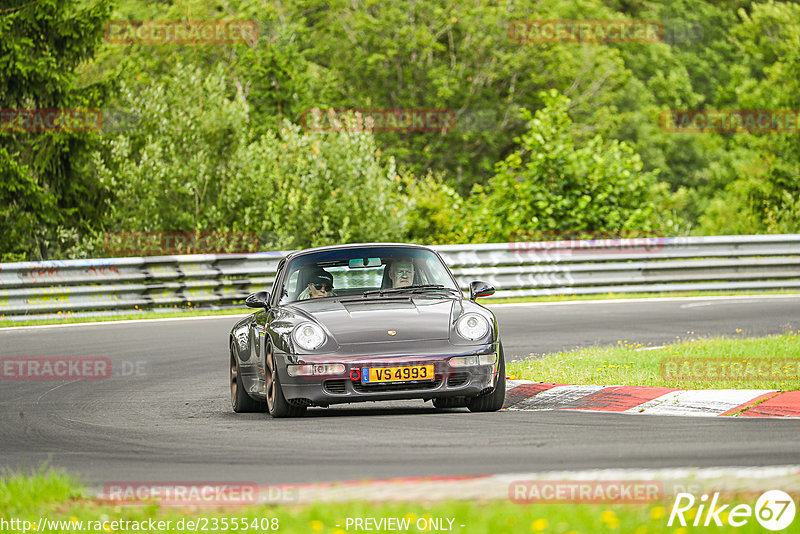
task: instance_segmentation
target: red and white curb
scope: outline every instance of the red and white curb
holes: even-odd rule
[[[691,416],[722,416],[788,418],[800,417],[800,391],[783,392],[779,390],[737,389],[702,390],[685,390],[661,387],[573,385],[515,380],[508,380],[504,409],[529,411],[562,410],[595,411],[640,414]]]

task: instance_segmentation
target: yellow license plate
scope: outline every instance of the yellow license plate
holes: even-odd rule
[[[425,365],[396,367],[366,367],[362,369],[362,384],[372,384],[392,382],[431,381],[435,380],[433,363]]]

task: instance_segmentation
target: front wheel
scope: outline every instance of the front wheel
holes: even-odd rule
[[[237,413],[260,412],[264,412],[266,407],[263,402],[255,400],[248,395],[243,385],[236,354],[235,342],[231,341],[230,358],[229,378],[231,393],[231,401],[233,410]]]
[[[271,416],[275,418],[296,417],[304,414],[306,410],[306,406],[294,406],[288,403],[282,391],[278,371],[274,354],[270,351],[266,359],[266,368],[265,372],[266,384],[267,408]]]
[[[493,391],[486,395],[471,398],[467,400],[467,407],[472,412],[491,412],[498,411],[503,405],[505,398],[506,387],[505,378],[505,370],[504,355],[502,345],[499,346],[499,353],[498,374],[496,383]]]

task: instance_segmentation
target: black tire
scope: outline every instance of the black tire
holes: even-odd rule
[[[262,412],[266,411],[266,403],[254,399],[247,394],[243,385],[236,356],[235,342],[232,341],[230,349],[230,375],[231,401],[234,412],[239,413],[243,413]]]
[[[306,411],[306,406],[294,406],[288,403],[283,394],[274,354],[270,351],[267,355],[265,372],[266,382],[267,410],[273,418],[297,417],[303,415]]]
[[[434,407],[438,409],[462,408],[467,406],[465,397],[443,397],[441,398],[434,398],[433,403]]]
[[[492,412],[497,411],[502,408],[505,398],[506,387],[505,378],[505,368],[503,348],[501,343],[499,350],[499,364],[497,382],[494,389],[491,393],[481,396],[467,399],[467,407],[472,412]]]

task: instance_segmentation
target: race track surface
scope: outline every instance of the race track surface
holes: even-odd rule
[[[492,414],[472,414],[465,410],[437,413],[421,401],[310,410],[307,417],[295,420],[273,420],[264,414],[235,414],[230,410],[227,368],[227,332],[234,320],[228,317],[49,328],[0,330],[0,356],[108,356],[114,369],[126,375],[91,381],[0,381],[0,466],[37,468],[44,460],[80,474],[90,485],[118,481],[244,481],[262,484],[418,476],[524,472],[625,467],[742,466],[800,464],[799,420],[759,420],[626,415],[622,414],[506,411]],[[508,359],[595,344],[615,344],[618,339],[656,345],[704,335],[763,335],[800,327],[800,295],[766,298],[704,299],[495,306]]]

